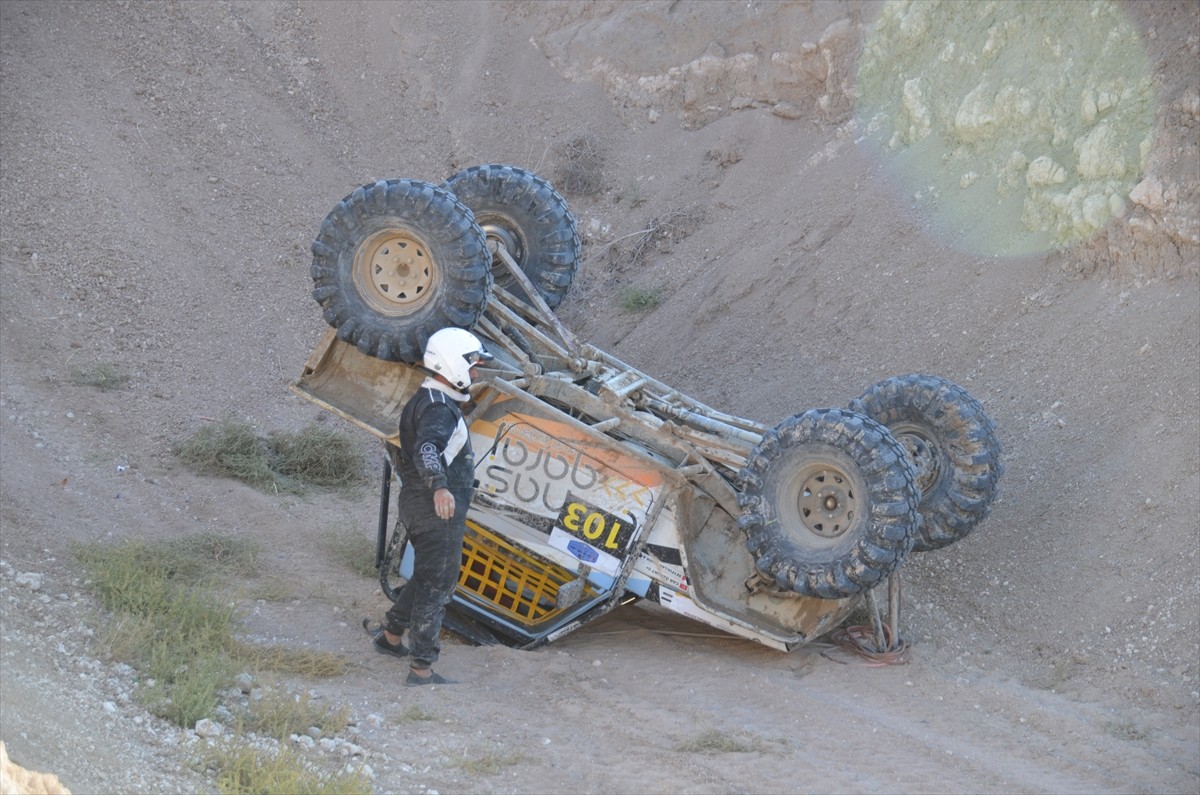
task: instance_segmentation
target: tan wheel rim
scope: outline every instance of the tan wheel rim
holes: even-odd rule
[[[863,522],[866,508],[864,485],[843,466],[833,460],[822,457],[803,464],[783,486],[779,502],[781,514],[778,518],[781,528],[793,535],[796,541],[807,547],[827,548],[839,545]]]
[[[356,252],[353,271],[355,287],[362,298],[374,311],[386,315],[398,316],[411,314],[426,304],[433,292],[437,277],[436,267],[424,242],[407,230],[387,229],[374,234],[363,243]]]
[[[824,539],[837,539],[848,531],[857,516],[858,501],[849,478],[836,467],[817,465],[806,470],[797,499],[797,505],[802,523],[815,535]]]

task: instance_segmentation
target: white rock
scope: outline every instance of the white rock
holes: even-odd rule
[[[1147,176],[1137,184],[1129,194],[1129,199],[1135,204],[1142,206],[1151,211],[1161,211],[1165,205],[1162,181],[1153,176]]]
[[[1030,164],[1026,173],[1026,183],[1031,187],[1038,185],[1060,184],[1066,180],[1066,173],[1064,168],[1048,156],[1039,156]]]
[[[198,721],[195,726],[195,733],[199,736],[205,738],[212,738],[219,737],[223,731],[221,724],[208,718],[205,718]]]

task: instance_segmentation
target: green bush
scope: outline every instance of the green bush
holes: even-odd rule
[[[662,302],[661,292],[658,288],[651,289],[629,286],[622,290],[620,296],[621,307],[626,311],[633,312],[647,311],[656,307]]]

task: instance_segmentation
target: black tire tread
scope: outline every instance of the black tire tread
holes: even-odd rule
[[[872,386],[848,405],[851,410],[869,416],[889,427],[902,423],[920,424],[936,441],[939,452],[949,467],[932,487],[922,494],[919,509],[922,519],[913,549],[922,552],[942,548],[965,537],[987,516],[998,494],[998,481],[1003,473],[1002,446],[996,434],[995,425],[980,403],[962,387],[944,378],[925,374],[910,374],[887,379]]]
[[[738,477],[742,487],[738,500],[743,512],[737,524],[747,535],[747,545],[758,569],[781,589],[826,599],[838,599],[863,592],[877,585],[902,563],[911,548],[917,522],[917,493],[911,465],[903,449],[883,426],[867,417],[840,409],[814,409],[789,418],[767,432],[752,451]],[[837,448],[858,463],[866,483],[869,519],[864,523],[864,531],[847,553],[828,559],[798,544],[776,523],[776,509],[763,494],[772,466],[791,449],[810,445]]]
[[[313,259],[310,271],[313,282],[312,296],[322,307],[325,320],[336,329],[339,337],[369,355],[389,361],[420,362],[429,335],[450,325],[471,329],[485,308],[490,284],[490,260],[482,230],[478,227],[469,208],[440,186],[409,179],[390,179],[362,185],[337,204],[325,218],[311,247]],[[366,237],[387,226],[404,227],[427,239],[443,281],[432,301],[411,316],[385,317],[369,309],[354,288],[351,274],[354,252]]]
[[[578,270],[581,245],[576,222],[564,199],[550,183],[533,173],[515,166],[502,164],[485,164],[468,168],[452,176],[442,185],[473,210],[481,226],[499,220],[502,226],[518,226],[527,245],[523,254],[513,256],[551,309],[556,308],[564,298]],[[519,297],[524,297],[524,292],[511,286],[501,277],[496,280]]]

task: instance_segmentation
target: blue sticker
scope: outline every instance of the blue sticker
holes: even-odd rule
[[[582,561],[589,563],[597,562],[599,555],[598,551],[588,545],[576,540],[572,539],[567,542],[567,550],[573,555]]]

